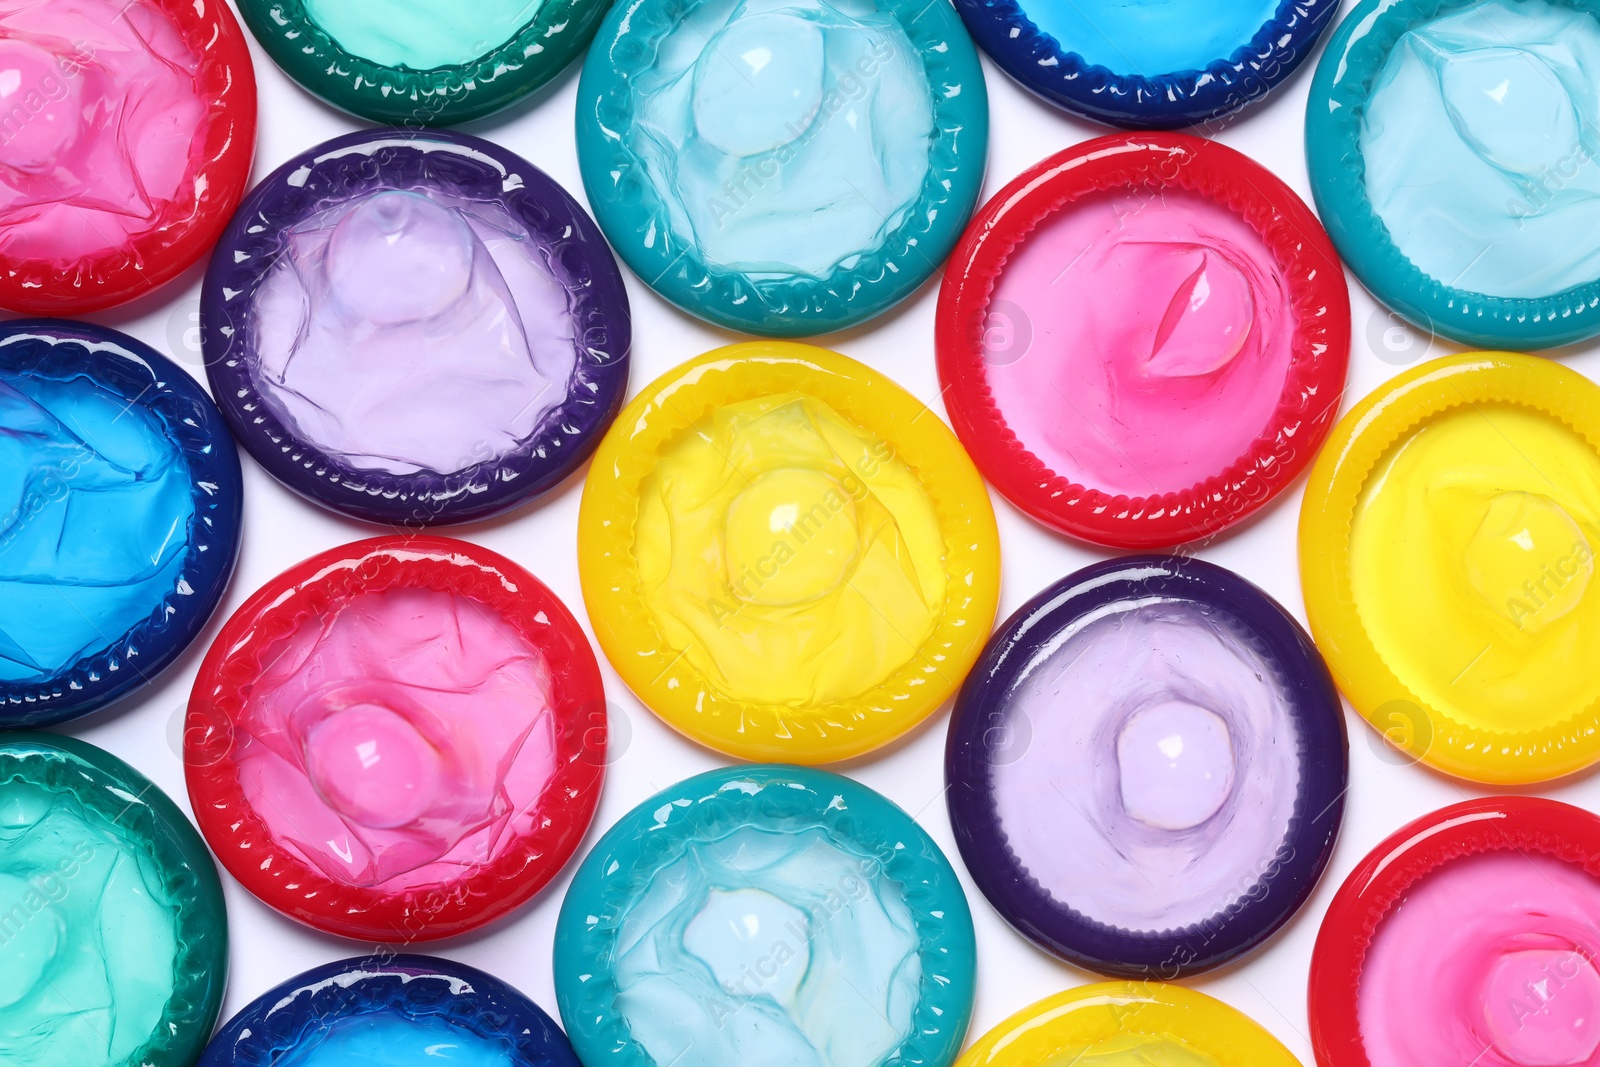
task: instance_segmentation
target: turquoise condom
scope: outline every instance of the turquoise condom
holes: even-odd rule
[[[179,809],[151,782],[112,755],[77,740],[50,735],[18,733],[0,736],[0,1061],[11,1067],[190,1067],[199,1056],[217,1019],[227,972],[227,926],[220,882],[203,842]]]
[[[976,949],[970,912],[957,878],[939,848],[906,813],[872,790],[839,775],[791,766],[755,765],[712,771],[683,781],[634,808],[599,841],[579,869],[562,906],[554,944],[557,999],[568,1034],[585,1067],[672,1067],[691,1048],[696,1067],[743,1067],[751,1063],[781,1063],[795,1067],[871,1067],[885,1062],[947,1067],[958,1053],[971,1016]]]

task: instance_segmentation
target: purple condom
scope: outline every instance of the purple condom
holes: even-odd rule
[[[1061,958],[1107,975],[1169,980],[1209,970],[1248,952],[1280,928],[1307,900],[1331,856],[1342,818],[1348,767],[1347,739],[1339,700],[1321,656],[1295,620],[1263,591],[1231,572],[1190,557],[1136,556],[1099,563],[1062,579],[1018,610],[991,640],[958,696],[946,749],[947,799],[956,840],[975,883],[1005,919],[1025,936]]]
[[[615,415],[626,390],[632,327],[620,271],[592,218],[560,185],[528,162],[496,145],[460,133],[370,130],[330,140],[287,162],[249,193],[212,256],[202,295],[202,335],[209,378],[220,408],[246,449],[280,482],[334,511],[387,525],[429,526],[480,520],[516,507],[553,487],[587,459]]]

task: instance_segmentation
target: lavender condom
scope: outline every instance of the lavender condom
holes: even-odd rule
[[[378,523],[424,526],[477,521],[516,507],[553,487],[585,461],[616,414],[626,388],[631,330],[628,304],[619,271],[593,220],[555,181],[518,156],[485,141],[458,133],[373,130],[336,138],[292,159],[253,189],[228,228],[207,271],[202,299],[202,334],[208,374],[222,411],[246,449],[280,482],[332,510]]]

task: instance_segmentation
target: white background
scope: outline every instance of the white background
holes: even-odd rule
[[[1246,961],[1186,983],[1241,1008],[1278,1036],[1305,1064],[1312,1064],[1305,999],[1310,956],[1318,926],[1334,890],[1365,853],[1405,821],[1482,790],[1405,764],[1347,707],[1352,772],[1344,830],[1328,874],[1307,907],[1273,940]],[[196,645],[152,687],[116,708],[63,729],[131,762],[188,809],[179,750],[181,719],[199,661],[224,619],[256,588],[309,554],[385,531],[323,512],[277,484],[245,455],[244,543],[237,574],[221,609]],[[951,836],[942,795],[942,757],[948,719],[947,707],[891,748],[836,768],[885,794],[921,821],[961,873],[977,927],[979,967],[972,1038],[1039,998],[1097,978],[1048,956],[1010,930],[968,880]],[[579,856],[619,817],[662,787],[728,761],[675,735],[632,697],[601,657],[612,713],[614,755],[597,818]],[[264,906],[224,875],[233,948],[224,1020],[270,987],[314,965],[362,953],[373,947],[312,932]],[[532,507],[488,523],[441,531],[485,545],[521,563],[550,586],[587,625],[576,570],[575,532],[582,471]],[[550,959],[554,925],[571,867],[531,904],[487,931],[418,948],[488,970],[512,983],[556,1016]],[[1068,146],[1109,131],[1070,118],[1024,93],[984,57],[992,116],[985,200],[1023,169]],[[943,415],[934,363],[933,328],[939,278],[935,277],[897,309],[862,327],[817,342],[880,369]],[[530,159],[585,203],[573,142],[577,63],[529,101],[499,116],[464,127]],[[1198,554],[1260,584],[1304,621],[1294,548],[1303,478],[1257,517]],[[365,125],[316,101],[281,73],[251,40],[260,94],[260,129],[254,175],[258,179],[296,153]],[[1266,165],[1310,202],[1302,144],[1305,101],[1318,52],[1285,87],[1216,137]],[[1057,578],[1108,555],[1048,533],[995,495],[1004,561],[1000,619]],[[632,395],[671,366],[740,337],[706,326],[664,303],[625,269],[634,319]],[[1353,343],[1345,407],[1416,360],[1459,350],[1456,346],[1398,330],[1352,277]],[[130,333],[176,359],[204,381],[196,327],[201,270],[197,267],[157,294],[91,319]],[[1593,808],[1600,803],[1600,779],[1582,777],[1539,792]],[[1593,379],[1600,371],[1600,345],[1556,354]]]

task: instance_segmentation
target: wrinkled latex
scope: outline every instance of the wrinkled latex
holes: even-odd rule
[[[1023,6],[1030,21],[1057,40],[1063,50],[1079,55],[1087,64],[1103,66],[1118,74],[1151,77],[1204,68],[1214,61],[1226,60],[1246,45],[1278,13],[1278,0],[1235,0],[1224,4],[1213,0],[1036,0]]]
[[[368,0],[354,3],[349,0],[305,0],[306,14],[346,51],[384,66],[422,70],[470,64],[506,43],[538,15],[544,0]]]
[[[336,1020],[314,1040],[305,1042],[272,1061],[275,1067],[518,1067],[523,1062],[499,1042],[488,1039],[436,1016],[381,1010]]]
[[[268,665],[254,685],[236,725],[238,777],[247,801],[279,844],[338,883],[400,891],[453,883],[494,858],[537,817],[537,802],[556,767],[549,672],[542,655],[497,614],[470,598],[422,589],[396,589],[352,596],[263,654]]]
[[[83,660],[116,648],[129,631],[159,613],[168,597],[184,593],[180,585],[194,514],[192,479],[182,452],[148,411],[79,377],[61,381],[21,373],[0,378],[0,682],[29,684],[48,681]]]
[[[388,190],[337,205],[290,230],[284,252],[260,286],[254,304],[254,376],[270,409],[307,441],[356,468],[405,475],[425,471],[447,475],[506,454],[534,437],[551,411],[565,400],[577,357],[567,295],[545,266],[523,228],[499,207],[453,200],[442,193]]]

